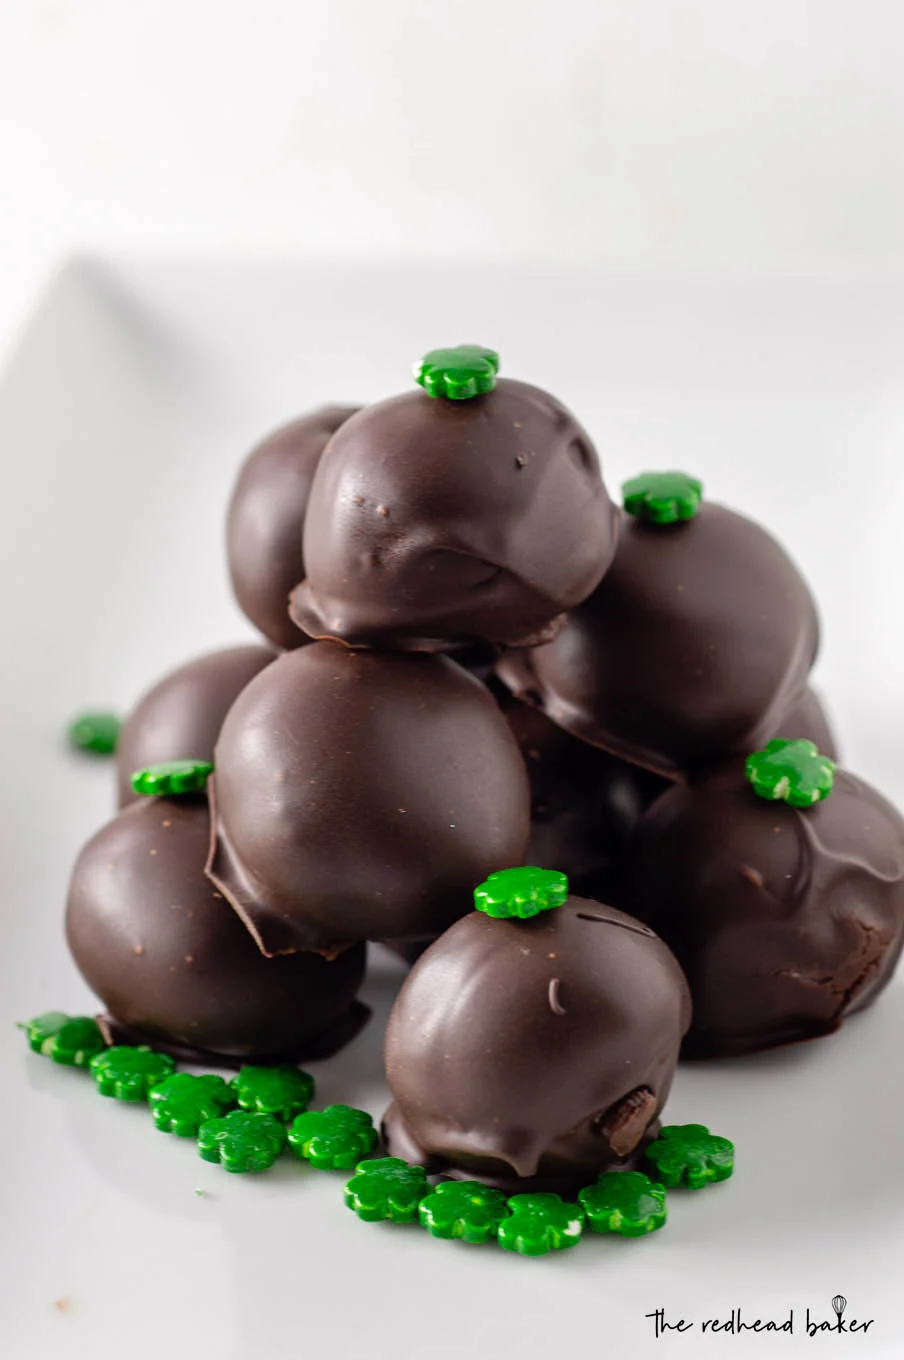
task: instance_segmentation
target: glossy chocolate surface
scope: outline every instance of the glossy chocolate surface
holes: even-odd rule
[[[330,437],[357,408],[328,405],[277,429],[254,448],[241,468],[230,502],[227,521],[227,553],[229,570],[236,599],[247,617],[276,647],[288,649],[302,645],[306,638],[287,617],[290,592],[305,576],[302,548],[302,526],[315,470]]]
[[[833,1032],[846,1015],[872,1002],[890,977],[904,939],[904,820],[879,793],[847,772],[837,771],[834,790],[826,800],[805,811],[757,797],[744,777],[742,761],[692,787],[675,787],[658,799],[640,821],[628,847],[623,901],[670,944],[688,976],[694,1003],[694,1020],[684,1048],[691,1056],[730,1056]]]
[[[584,599],[600,581],[614,553],[617,513],[602,482],[593,445],[569,411],[546,391],[503,378],[491,393],[465,401],[436,400],[417,390],[364,409],[345,423],[331,440],[314,478],[304,528],[305,583],[292,593],[292,616],[312,637],[334,637],[352,645],[444,651],[473,640],[517,644],[551,634],[563,612]]]
[[[758,745],[803,694],[820,638],[815,606],[802,576],[777,542],[755,523],[718,505],[704,504],[693,520],[668,526],[648,525],[624,515],[615,560],[596,592],[570,615],[564,627],[550,644],[504,658],[497,669],[508,686],[543,709],[550,718],[577,736],[658,773],[674,778]]]
[[[195,659],[168,674],[144,694],[123,725],[116,748],[116,768],[119,806],[124,807],[137,799],[130,782],[132,772],[154,764],[181,759],[211,760],[222,723],[228,710],[245,685],[277,656],[272,648],[260,645],[246,645],[213,652]]]
[[[471,908],[473,888],[491,871],[521,863],[529,835],[529,791],[523,763],[507,724],[483,685],[446,657],[356,651],[326,641],[284,655],[245,688],[226,718],[215,753],[216,773],[210,782],[217,820],[209,873],[245,920],[266,954],[305,948],[326,950],[351,940],[411,939],[438,933]]]
[[[174,799],[143,799],[119,814],[90,840],[77,860],[70,885],[66,921],[67,941],[80,972],[114,1018],[144,1042],[173,1044],[228,1058],[258,1058],[289,1054],[295,1060],[324,1053],[324,1040],[332,1031],[347,1040],[355,1030],[346,1026],[364,972],[365,947],[356,945],[330,963],[314,953],[270,960],[264,957],[238,917],[203,874],[210,834],[208,807],[203,797]]]
[[[563,906],[525,921],[492,919],[476,911],[458,922],[422,956],[404,982],[388,1021],[385,1049],[387,1077],[394,1101],[383,1122],[390,1152],[423,1162],[435,1170],[522,1189],[540,1185],[565,1188],[592,1181],[601,1170],[628,1163],[654,1125],[667,1097],[690,1008],[686,983],[673,957],[659,939],[637,921],[595,901],[572,897]]]

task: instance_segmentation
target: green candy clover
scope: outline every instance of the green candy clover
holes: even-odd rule
[[[110,712],[98,712],[85,712],[73,720],[68,728],[67,735],[69,743],[76,749],[98,755],[106,756],[115,753],[122,725],[118,716]]]
[[[474,890],[474,908],[494,918],[511,918],[529,919],[543,911],[556,908],[563,904],[568,896],[569,884],[566,875],[558,871],[528,866],[496,871]]]
[[[582,1236],[585,1212],[577,1205],[563,1201],[559,1195],[550,1193],[516,1194],[507,1201],[511,1216],[502,1219],[498,1228],[498,1243],[505,1249],[534,1257],[576,1245]]]
[[[396,1156],[386,1158],[365,1160],[359,1163],[352,1178],[346,1183],[344,1195],[346,1205],[362,1219],[369,1222],[388,1221],[396,1223],[410,1223],[418,1221],[418,1204],[431,1190],[424,1168],[410,1165]]]
[[[481,1244],[496,1238],[500,1222],[509,1214],[506,1197],[502,1191],[488,1187],[477,1181],[448,1181],[440,1184],[419,1203],[418,1212],[420,1224],[433,1236],[444,1239],[458,1239],[468,1243]]]
[[[146,1100],[151,1089],[175,1071],[175,1063],[171,1057],[151,1050],[147,1045],[137,1046],[114,1046],[94,1056],[90,1062],[90,1070],[100,1094],[125,1101],[138,1102]]]
[[[597,1233],[614,1233],[628,1237],[642,1236],[663,1226],[667,1218],[665,1188],[640,1172],[608,1172],[601,1175],[596,1183],[579,1191],[577,1198],[585,1212],[588,1228]]]
[[[650,1143],[646,1150],[646,1158],[652,1164],[662,1181],[669,1187],[685,1185],[692,1189],[699,1189],[711,1182],[726,1180],[732,1175],[734,1167],[734,1145],[727,1139],[710,1133],[706,1126],[697,1123],[679,1126],[664,1126],[657,1139]]]
[[[314,1080],[309,1074],[293,1066],[243,1066],[231,1083],[238,1105],[244,1110],[270,1114],[286,1123],[307,1109],[314,1092]]]
[[[499,356],[495,351],[476,345],[462,345],[429,351],[414,367],[414,378],[431,397],[441,397],[451,400],[467,400],[494,389],[499,365]]]
[[[746,776],[758,796],[768,800],[781,800],[794,807],[807,808],[828,797],[833,788],[835,769],[834,762],[821,754],[813,741],[805,739],[788,740],[779,738],[769,742],[764,749],[753,753],[747,759],[745,768]]]
[[[268,1113],[234,1110],[224,1116],[208,1120],[201,1124],[198,1133],[198,1148],[200,1156],[208,1162],[219,1163],[230,1173],[260,1172],[270,1169],[285,1145],[286,1133],[284,1125]]]
[[[623,503],[625,511],[636,518],[658,525],[665,525],[692,519],[698,512],[702,497],[702,484],[698,479],[679,471],[660,472],[645,472],[622,484]]]
[[[209,1074],[199,1076],[178,1072],[165,1078],[149,1092],[149,1102],[154,1125],[161,1131],[183,1137],[195,1137],[203,1123],[224,1114],[234,1106],[235,1098],[229,1084],[221,1077]]]
[[[321,1111],[308,1111],[297,1116],[288,1131],[289,1144],[298,1156],[308,1161],[318,1169],[352,1169],[375,1149],[378,1140],[371,1116],[364,1111],[344,1105],[332,1105]]]
[[[84,1068],[90,1065],[92,1058],[108,1047],[95,1019],[83,1016],[73,1017],[61,1012],[47,1012],[24,1024],[30,1048],[60,1064]]]
[[[208,779],[214,768],[212,762],[192,759],[163,762],[135,771],[131,776],[131,785],[134,792],[143,796],[170,797],[201,792],[205,789]]]

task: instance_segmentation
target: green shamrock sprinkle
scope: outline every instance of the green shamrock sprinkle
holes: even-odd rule
[[[95,1020],[85,1016],[71,1017],[63,1012],[46,1012],[23,1025],[26,1032],[31,1049],[61,1064],[83,1068],[88,1067],[93,1057],[107,1048],[107,1044]]]
[[[100,1094],[125,1101],[138,1102],[146,1100],[151,1089],[175,1071],[175,1063],[171,1057],[151,1050],[147,1045],[137,1046],[113,1046],[94,1056],[90,1062],[90,1070]]]
[[[640,1172],[606,1172],[601,1175],[596,1183],[579,1191],[577,1198],[585,1212],[588,1227],[596,1233],[615,1233],[628,1237],[642,1236],[663,1226],[667,1218],[665,1188]]]
[[[362,1219],[369,1222],[388,1221],[399,1223],[417,1222],[419,1203],[431,1190],[424,1168],[410,1165],[397,1156],[360,1161],[353,1176],[346,1184],[344,1194],[346,1205]]]
[[[122,725],[118,716],[111,712],[98,711],[84,713],[75,718],[68,727],[67,736],[70,745],[79,750],[98,755],[109,755],[115,753]]]
[[[183,1137],[197,1136],[201,1124],[224,1114],[234,1106],[235,1098],[229,1084],[221,1077],[209,1074],[199,1075],[177,1072],[165,1078],[149,1092],[149,1102],[154,1124],[161,1131]]]
[[[834,762],[821,754],[813,742],[806,739],[776,739],[769,742],[763,750],[755,752],[747,758],[745,770],[747,778],[758,796],[768,800],[782,800],[794,807],[807,808],[828,797],[833,788],[835,769]]]
[[[414,367],[414,378],[431,397],[441,397],[451,400],[467,400],[490,391],[494,388],[499,365],[499,356],[495,351],[476,345],[462,345],[429,351]]]
[[[475,908],[494,918],[511,918],[527,919],[563,904],[568,896],[569,884],[565,874],[557,871],[528,866],[496,871],[474,890]]]
[[[727,1139],[710,1133],[707,1127],[699,1124],[690,1124],[681,1126],[664,1126],[657,1139],[650,1143],[646,1150],[646,1158],[652,1164],[662,1181],[669,1187],[685,1185],[693,1189],[702,1188],[710,1182],[726,1180],[732,1175],[734,1167],[734,1145]]]
[[[318,1169],[352,1169],[376,1147],[378,1139],[371,1116],[364,1111],[344,1105],[332,1105],[321,1111],[309,1111],[298,1115],[290,1126],[288,1133],[289,1144],[299,1157],[305,1159]]]
[[[622,484],[624,510],[629,514],[650,523],[664,525],[689,520],[697,514],[701,502],[703,489],[700,481],[680,471],[661,472],[645,472]]]
[[[550,1193],[519,1194],[509,1198],[508,1207],[511,1213],[500,1221],[498,1229],[498,1243],[504,1249],[532,1256],[544,1255],[551,1251],[572,1247],[581,1239],[584,1222],[584,1211],[576,1204],[565,1202],[559,1195]]]
[[[260,1066],[244,1066],[231,1082],[239,1107],[244,1110],[270,1114],[286,1123],[307,1109],[314,1092],[314,1080],[309,1074],[293,1066],[284,1065],[272,1067]]]
[[[153,765],[134,772],[131,776],[131,785],[134,792],[146,796],[169,797],[204,791],[208,778],[215,768],[211,762],[199,760],[176,760]]]
[[[200,1156],[208,1162],[219,1163],[230,1173],[260,1172],[270,1169],[285,1145],[286,1133],[284,1125],[268,1113],[234,1110],[224,1116],[208,1120],[201,1124],[198,1133],[198,1148]]]
[[[437,1238],[456,1239],[475,1244],[485,1243],[495,1238],[502,1219],[507,1217],[509,1212],[506,1197],[502,1191],[488,1187],[477,1181],[450,1181],[439,1184],[418,1205],[418,1215],[421,1226]]]

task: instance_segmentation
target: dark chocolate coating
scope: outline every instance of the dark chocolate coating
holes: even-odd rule
[[[575,736],[670,778],[756,747],[802,694],[820,640],[816,608],[803,578],[779,544],[757,524],[716,504],[704,504],[692,520],[669,526],[649,525],[624,515],[615,560],[596,592],[572,614],[555,639],[546,645],[502,659],[498,670],[506,684]]]
[[[413,650],[443,650],[475,640],[522,645],[552,634],[561,614],[592,592],[608,567],[615,548],[617,513],[603,485],[593,445],[569,411],[548,393],[520,382],[500,380],[492,392],[465,402],[435,399],[418,390],[369,406],[347,421],[332,439],[315,475],[303,531],[307,581],[292,593],[292,616],[312,637],[334,637],[351,645]]]
[[[212,879],[233,903],[267,955],[303,948],[329,950],[346,941],[415,938],[439,933],[470,908],[473,889],[491,871],[521,863],[529,834],[529,794],[523,762],[505,721],[482,684],[445,657],[354,651],[327,641],[283,655],[244,690],[226,718],[215,753],[216,773],[210,783],[217,813],[217,834],[209,867]]]
[[[227,553],[229,570],[236,599],[249,620],[275,645],[286,650],[305,644],[306,637],[288,618],[288,599],[291,591],[305,576],[302,548],[302,527],[315,470],[330,437],[358,408],[328,405],[275,430],[251,451],[241,469],[230,502],[227,521]]]
[[[624,902],[663,936],[685,969],[694,999],[694,1020],[684,1047],[690,1056],[729,1056],[831,1033],[847,1014],[872,1002],[890,978],[904,939],[904,820],[879,793],[847,772],[837,771],[833,793],[807,811],[759,798],[744,778],[742,761],[692,787],[674,787],[653,804],[638,825],[627,850]]]
[[[192,797],[175,799],[146,798],[121,812],[88,842],[77,860],[69,890],[65,930],[70,950],[84,978],[116,1020],[145,1042],[179,1045],[232,1059],[290,1054],[296,1060],[324,1052],[324,1036],[337,1031],[346,1040],[354,1030],[342,1032],[365,972],[365,946],[354,946],[329,963],[317,954],[303,953],[267,960],[234,912],[203,873],[210,835],[207,800]]]
[[[588,1184],[604,1169],[623,1166],[658,1118],[667,1097],[691,1008],[686,983],[671,953],[653,933],[632,918],[594,901],[572,897],[561,907],[527,920],[497,920],[476,912],[457,922],[413,966],[390,1013],[385,1042],[386,1074],[394,1102],[383,1123],[389,1151],[427,1164],[431,1170],[481,1179],[517,1189]]]
[[[525,862],[543,867],[552,865],[566,873],[574,894],[612,902],[617,866],[629,836],[644,810],[669,786],[669,781],[617,758],[574,737],[548,719],[542,712],[510,696],[502,697],[500,684],[495,692],[525,760],[531,791],[531,834]]]
[[[270,647],[255,644],[220,650],[197,658],[168,674],[144,694],[123,725],[116,748],[116,766],[119,807],[123,807],[138,799],[131,786],[131,773],[153,764],[180,759],[211,760],[224,716],[245,685],[277,656]]]

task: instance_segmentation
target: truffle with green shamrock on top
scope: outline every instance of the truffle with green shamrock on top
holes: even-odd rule
[[[718,504],[702,500],[688,519],[683,516],[695,503],[699,482],[688,476],[684,491],[656,499],[656,481],[645,473],[641,490],[628,494],[629,513],[622,516],[615,559],[595,592],[571,612],[561,632],[548,644],[502,657],[497,673],[515,694],[533,703],[573,735],[658,774],[678,779],[737,754],[745,754],[768,739],[802,734],[782,730],[788,712],[802,697],[819,644],[818,616],[808,585],[784,549],[760,525]],[[660,516],[675,513],[672,523],[654,518]]]
[[[512,1193],[531,1190],[573,1192],[607,1169],[640,1165],[643,1143],[653,1135],[670,1087],[680,1042],[691,1017],[686,983],[672,955],[651,930],[629,916],[590,899],[568,896],[563,875],[516,868],[496,873],[474,893],[478,904],[492,899],[495,915],[477,910],[448,929],[413,966],[390,1013],[385,1042],[386,1073],[394,1103],[384,1115],[383,1134],[389,1152],[456,1179],[478,1180]],[[550,895],[543,909],[525,919],[524,906],[538,907],[532,896]]]
[[[314,1093],[314,1079],[308,1073],[292,1066],[281,1065],[277,1066],[243,1066],[231,1083],[240,1109],[272,1114],[283,1122],[288,1122],[307,1108]]]
[[[577,1204],[564,1201],[559,1195],[551,1193],[531,1193],[512,1196],[508,1201],[509,1215],[501,1220],[498,1227],[498,1243],[504,1249],[525,1255],[538,1256],[577,1245],[583,1233],[585,1213]]]
[[[197,1136],[201,1124],[223,1115],[235,1106],[235,1096],[229,1084],[222,1078],[212,1074],[194,1075],[182,1072],[177,1072],[165,1078],[150,1090],[148,1098],[153,1121],[158,1130],[183,1137]]]
[[[379,1139],[371,1117],[365,1111],[344,1105],[332,1105],[321,1111],[310,1111],[298,1115],[293,1121],[288,1132],[289,1144],[299,1157],[305,1159],[318,1169],[352,1169],[375,1149]]]
[[[606,1172],[595,1183],[578,1191],[577,1198],[585,1214],[587,1227],[593,1232],[631,1237],[641,1236],[663,1227],[667,1217],[665,1188],[641,1172]]]
[[[362,1219],[369,1222],[386,1221],[397,1223],[412,1223],[418,1220],[418,1205],[429,1193],[431,1188],[422,1167],[409,1165],[403,1159],[393,1156],[361,1161],[345,1187],[344,1196],[346,1205]]]
[[[148,1046],[135,1046],[115,1045],[97,1054],[90,1060],[90,1070],[100,1094],[130,1102],[140,1102],[147,1099],[152,1088],[174,1072],[175,1064],[172,1058],[165,1054],[153,1051]]]
[[[510,1212],[505,1193],[477,1181],[446,1181],[436,1186],[418,1205],[419,1222],[432,1236],[445,1239],[455,1239],[474,1244],[481,1244],[495,1239],[501,1222]]]
[[[89,1066],[93,1057],[107,1048],[107,1043],[94,1018],[83,1016],[73,1017],[65,1013],[53,1011],[44,1013],[28,1022],[23,1027],[26,1031],[29,1044],[32,1050],[50,1058],[60,1064],[84,1068]]]
[[[225,1115],[205,1121],[198,1130],[198,1148],[200,1156],[207,1161],[220,1164],[231,1173],[261,1172],[270,1169],[286,1144],[286,1127],[270,1114],[233,1110]]]
[[[699,1189],[711,1183],[726,1180],[732,1176],[734,1168],[734,1145],[727,1138],[712,1134],[706,1126],[699,1124],[664,1126],[655,1140],[648,1145],[646,1152],[647,1159],[663,1182],[669,1187],[686,1186],[692,1189]]]
[[[497,375],[498,357],[493,351],[469,346],[430,351],[416,367],[419,388],[360,410],[336,430],[316,469],[304,524],[303,551],[307,577],[291,595],[291,617],[310,637],[333,637],[352,645],[407,650],[447,650],[474,641],[523,646],[554,634],[566,612],[588,596],[606,572],[614,553],[618,516],[601,479],[597,456],[587,434],[560,401],[537,387]]]
[[[846,1016],[874,1001],[891,977],[904,941],[904,819],[874,788],[817,753],[808,741],[790,740],[737,759],[688,786],[671,788],[640,819],[626,848],[621,893],[627,907],[661,934],[686,972],[693,1000],[693,1021],[684,1050],[697,1057],[729,1056],[832,1033]]]

